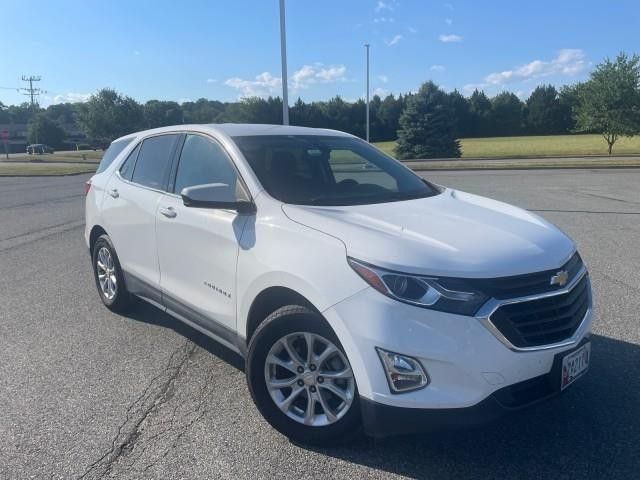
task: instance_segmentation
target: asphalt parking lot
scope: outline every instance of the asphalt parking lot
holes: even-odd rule
[[[589,374],[560,397],[478,430],[377,440],[362,439],[346,446],[322,449],[294,445],[273,430],[261,418],[250,399],[239,359],[212,341],[152,307],[141,304],[127,317],[114,315],[102,306],[95,290],[83,238],[83,176],[51,178],[0,178],[0,478],[330,478],[563,478],[639,478],[640,469],[640,170],[566,170],[442,172],[426,175],[435,182],[503,200],[534,210],[562,228],[576,240],[592,276],[596,303],[592,365]]]

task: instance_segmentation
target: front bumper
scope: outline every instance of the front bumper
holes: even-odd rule
[[[592,317],[590,308],[572,343],[551,348],[527,351],[517,351],[509,348],[494,335],[478,318],[439,312],[397,302],[370,288],[358,293],[326,310],[323,314],[337,334],[348,357],[356,380],[368,431],[378,435],[376,425],[380,425],[380,430],[401,431],[418,424],[437,425],[461,422],[465,425],[478,423],[467,416],[478,416],[480,420],[493,418],[500,415],[506,404],[507,410],[515,408],[500,401],[504,394],[529,381],[544,378],[552,372],[555,359],[561,354],[576,348],[589,333]],[[427,372],[431,383],[425,388],[410,392],[397,394],[391,393],[383,368],[376,352],[376,347],[410,356],[418,360]],[[386,423],[385,418],[394,418],[396,409],[400,409],[399,418]],[[551,391],[537,397],[545,398],[557,392]],[[459,419],[451,421],[446,417],[450,414]],[[417,421],[417,417],[427,417],[424,422]],[[470,408],[469,413],[461,412]]]
[[[555,356],[551,370],[546,374],[499,389],[475,405],[464,408],[421,409],[400,407],[383,404],[361,397],[360,402],[364,430],[367,435],[376,437],[477,427],[491,422],[510,413],[524,409],[560,394],[560,375],[562,359],[565,354],[580,348],[589,340],[586,336],[579,344],[568,351]]]

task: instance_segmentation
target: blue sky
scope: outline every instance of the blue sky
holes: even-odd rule
[[[349,101],[364,96],[364,43],[371,43],[371,90],[381,94],[415,91],[423,81],[431,79],[449,91],[456,88],[468,95],[477,86],[491,95],[507,89],[524,98],[541,82],[559,85],[583,80],[596,63],[623,50],[631,53],[639,50],[637,41],[640,28],[640,3],[636,0],[607,1],[543,0],[528,1],[332,0],[286,0],[290,102],[299,96],[306,100],[326,99],[338,94]],[[142,102],[152,98],[182,101],[203,97],[227,101],[251,95],[281,94],[278,0],[141,1],[98,0],[4,0],[0,12],[0,87],[19,87],[21,75],[42,75],[39,85],[49,93],[42,96],[40,104],[82,100],[101,87],[111,87]],[[0,102],[15,105],[26,98],[14,90],[1,88]]]

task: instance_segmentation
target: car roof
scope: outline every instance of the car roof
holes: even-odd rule
[[[224,123],[222,124],[208,124],[207,126],[231,136],[281,135],[320,135],[343,136],[350,136],[349,134],[335,130],[286,125],[262,124],[244,124]]]
[[[180,131],[199,131],[204,132],[219,133],[229,137],[267,135],[317,135],[332,136],[353,137],[350,134],[336,130],[294,126],[285,125],[257,124],[222,123],[220,124],[193,124],[169,126],[133,133],[119,138],[113,141],[117,141],[140,136]]]

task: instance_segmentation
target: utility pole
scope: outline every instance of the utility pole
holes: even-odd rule
[[[22,81],[29,83],[29,87],[22,88],[23,94],[30,97],[30,101],[32,109],[36,110],[35,109],[37,103],[35,98],[42,93],[44,93],[41,89],[33,86],[33,83],[41,81],[41,77],[32,75],[28,77],[24,75],[22,77]]]
[[[42,77],[38,76],[29,75],[31,76],[22,75],[22,81],[29,83],[29,87],[22,88],[23,94],[30,97],[30,102],[32,111],[35,117],[37,107],[37,103],[36,99],[40,94],[45,92],[39,88],[33,86],[34,82],[40,82]],[[35,143],[38,143],[38,133],[37,122],[34,117]]]
[[[285,15],[285,4],[284,0],[279,0],[280,12],[280,29],[281,51],[282,79],[283,99],[282,97],[283,111],[283,125],[289,125],[288,95],[287,78],[286,42]]]
[[[368,43],[364,45],[366,49],[366,141],[369,142],[370,140],[370,117],[369,113],[370,103],[369,93],[370,89],[369,63],[369,55],[370,45]]]

